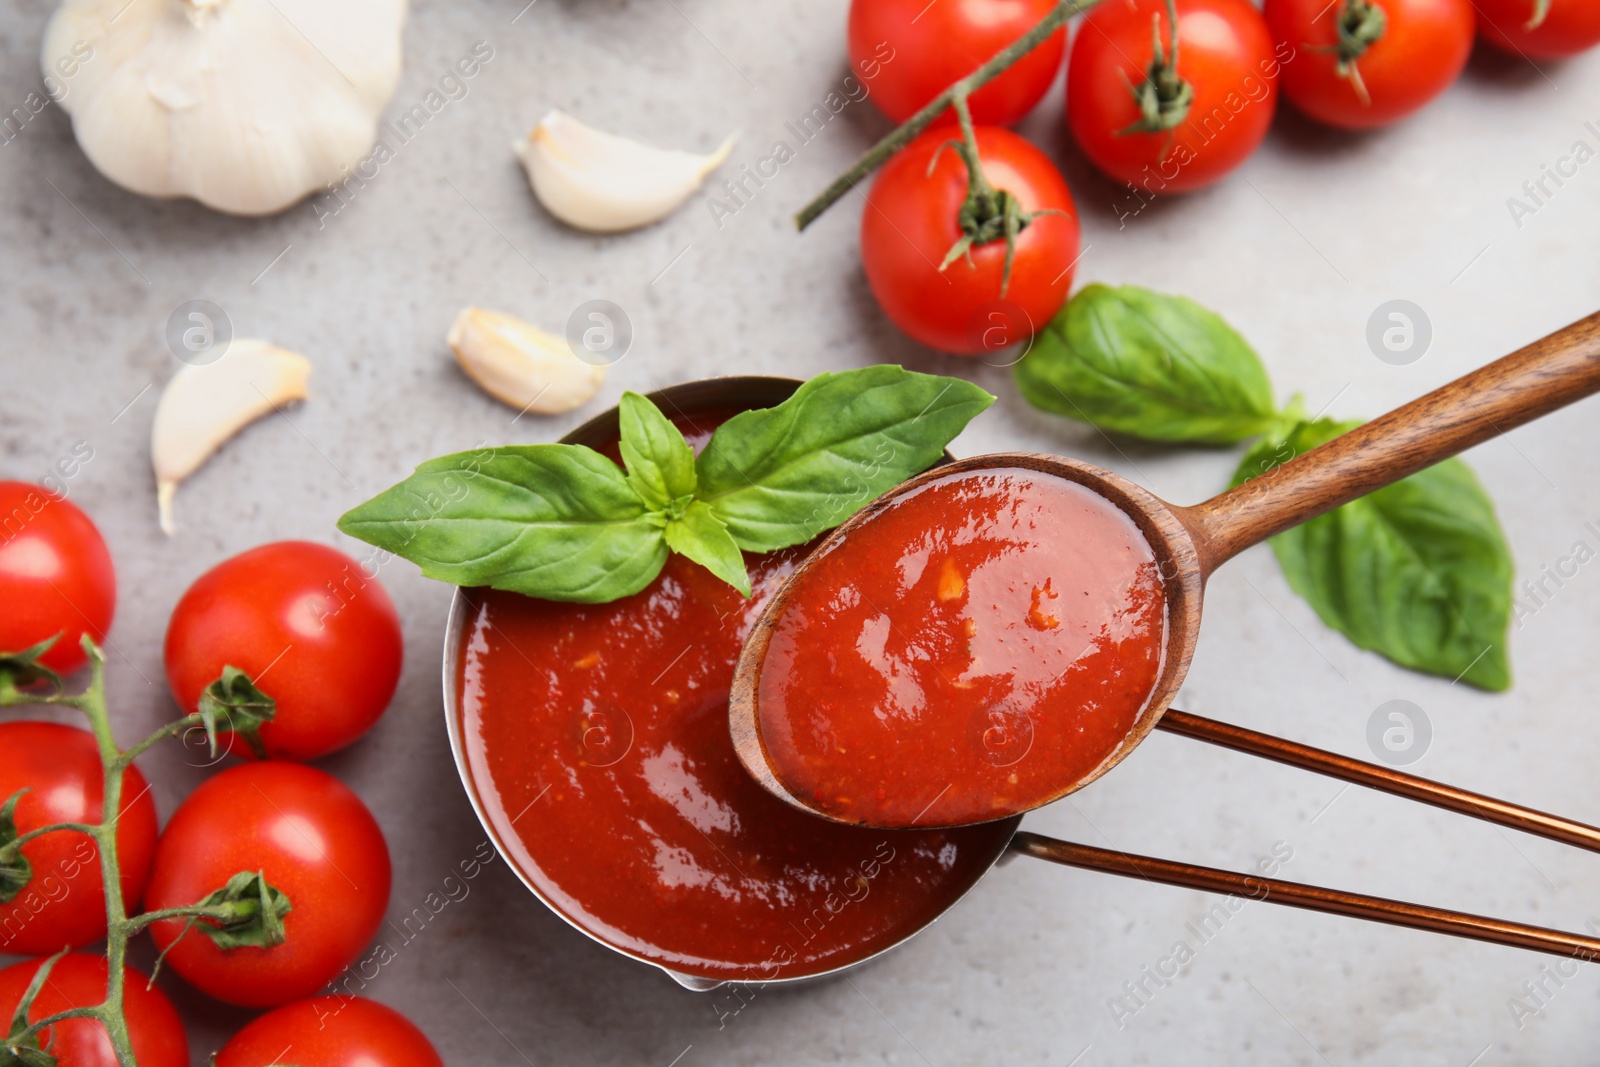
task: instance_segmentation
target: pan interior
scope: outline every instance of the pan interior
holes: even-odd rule
[[[569,922],[618,951],[678,973],[711,980],[769,981],[816,976],[856,963],[894,946],[930,923],[968,891],[1006,848],[1017,820],[954,831],[878,831],[836,825],[790,808],[763,791],[738,764],[727,729],[727,697],[740,647],[762,605],[807,549],[750,558],[757,595],[747,601],[697,566],[676,556],[649,589],[628,600],[597,606],[555,604],[487,590],[464,590],[458,599],[461,618],[446,651],[451,724],[465,783],[494,841],[530,888]],[[696,386],[699,396],[659,396],[658,405],[701,442],[716,422],[742,408],[774,403],[770,384],[740,404]],[[607,451],[616,433],[603,416],[582,442]]]

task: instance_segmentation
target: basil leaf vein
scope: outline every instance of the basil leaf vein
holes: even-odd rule
[[[1460,459],[1450,459],[1272,538],[1272,546],[1291,588],[1310,603],[1324,622],[1359,645],[1406,667],[1459,680],[1484,689],[1503,692],[1511,683],[1507,638],[1512,606],[1512,559],[1491,500],[1469,467]],[[1338,436],[1361,423],[1324,419],[1299,424],[1277,440],[1263,440],[1247,453],[1234,480],[1235,485]]]

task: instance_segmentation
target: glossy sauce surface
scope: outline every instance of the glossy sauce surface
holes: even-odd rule
[[[756,593],[749,601],[698,566],[674,555],[653,585],[630,599],[598,606],[560,604],[485,590],[466,591],[473,606],[462,632],[460,723],[469,772],[497,837],[525,878],[565,917],[607,943],[680,972],[708,978],[762,980],[820,973],[870,956],[926,925],[980,878],[1011,837],[1014,822],[950,831],[879,831],[837,825],[793,809],[765,793],[738,764],[729,735],[727,702],[735,661],[756,615],[806,550],[747,557]],[[700,428],[679,423],[698,447],[713,421]]]
[[[1006,816],[1044,804],[1115,751],[1132,729],[1159,678],[1165,641],[1165,596],[1153,552],[1138,526],[1112,502],[1073,481],[1020,468],[952,473],[899,496],[819,557],[792,589],[765,651],[757,691],[759,733],[773,771],[791,793],[836,818],[879,826],[950,826]]]

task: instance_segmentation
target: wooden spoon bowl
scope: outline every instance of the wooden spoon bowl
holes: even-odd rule
[[[809,572],[830,549],[866,525],[898,499],[935,480],[972,471],[1020,469],[1064,479],[1084,486],[1117,506],[1133,520],[1152,549],[1163,580],[1166,614],[1162,659],[1155,685],[1131,730],[1111,753],[1085,774],[1063,782],[1051,801],[1083,787],[1118,764],[1153,730],[1185,679],[1198,636],[1205,579],[1194,538],[1180,517],[1181,511],[1119,475],[1077,460],[1037,453],[1000,453],[959,460],[930,469],[885,493],[834,531],[806,558],[777,592],[747,638],[737,668],[730,699],[730,727],[736,751],[746,769],[770,792],[792,805],[837,821],[843,821],[798,799],[775,774],[760,731],[758,684],[770,643],[788,602]]]

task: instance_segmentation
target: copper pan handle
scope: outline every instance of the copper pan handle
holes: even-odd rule
[[[1600,939],[1476,915],[1150,857],[1138,856],[1054,839],[1026,831],[1016,833],[1010,848],[1023,854],[1074,867],[1202,891],[1230,895],[1314,911],[1345,916],[1590,961],[1600,959]]]
[[[1202,891],[1242,896],[1262,901],[1592,961],[1600,958],[1600,939],[1471,914],[1087,846],[1020,831],[1013,838],[1011,850],[1061,864]],[[1160,729],[1421,802],[1600,853],[1600,829],[1381,766],[1169,708],[1157,725]]]

